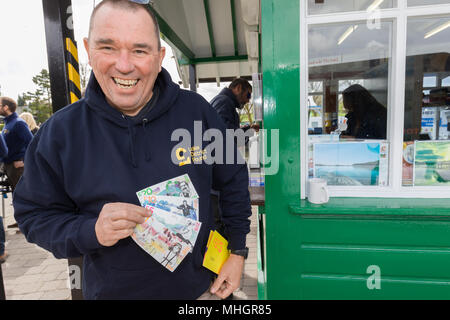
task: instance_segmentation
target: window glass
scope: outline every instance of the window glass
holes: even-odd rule
[[[309,93],[308,99],[310,119],[308,140],[309,152],[309,176],[325,178],[329,185],[356,185],[361,186],[388,185],[388,147],[386,136],[389,73],[391,56],[392,21],[379,21],[376,27],[362,22],[309,26]],[[311,84],[319,81],[322,83],[320,98],[315,99],[320,102],[320,119],[313,124],[322,126],[311,128],[312,118],[311,106],[319,104],[311,101],[317,96],[317,92]]]
[[[450,4],[450,0],[408,0],[408,6],[418,6],[427,5],[444,4]]]
[[[442,80],[441,86],[444,87],[450,87],[450,76],[447,77],[443,79]]]
[[[450,186],[450,90],[449,86],[450,68],[450,16],[445,17],[423,18],[408,18],[407,35],[406,78],[405,87],[405,106],[403,156],[403,186]]]
[[[321,14],[342,12],[363,11],[374,11],[380,9],[392,8],[397,6],[397,0],[351,0],[353,1],[345,0],[308,0],[308,14],[313,15]]]
[[[323,125],[323,95],[309,95],[308,100],[308,131],[311,133],[321,134]]]
[[[437,81],[437,77],[435,76],[424,76],[423,81],[423,86],[424,88],[433,87],[433,88],[436,87]],[[429,93],[429,90],[428,91]]]
[[[309,84],[309,92],[312,93],[319,93],[323,92],[323,82],[321,81],[310,81]]]

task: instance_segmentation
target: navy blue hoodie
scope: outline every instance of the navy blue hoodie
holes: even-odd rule
[[[236,249],[245,247],[245,238],[249,230],[251,210],[249,197],[247,168],[245,164],[208,164],[196,160],[183,166],[172,162],[172,150],[180,141],[171,141],[172,132],[179,128],[188,129],[194,141],[194,121],[201,121],[203,129],[216,128],[226,131],[216,113],[200,95],[182,89],[171,81],[169,74],[163,68],[154,84],[160,88],[157,102],[144,117],[128,118],[109,105],[94,76],[90,79],[85,98],[57,112],[42,126],[29,146],[25,159],[25,171],[16,189],[14,197],[15,218],[21,230],[28,240],[50,251],[58,258],[64,258],[84,256],[82,289],[85,299],[195,299],[208,289],[211,279],[211,272],[201,266],[209,232],[213,229],[214,220],[210,205],[209,194],[212,187],[221,190],[224,221],[229,233],[229,248]],[[185,173],[189,175],[200,197],[199,220],[203,223],[193,253],[188,254],[174,272],[170,272],[142,249],[129,236],[110,248],[100,245],[95,234],[95,223],[102,208],[106,203],[123,202],[139,205],[136,191]],[[201,142],[202,151],[209,142]]]

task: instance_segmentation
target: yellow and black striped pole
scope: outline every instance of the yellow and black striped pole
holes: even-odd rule
[[[53,112],[56,112],[64,107],[81,99],[81,90],[79,70],[78,50],[74,39],[72,7],[72,0],[42,0],[43,6],[48,62],[51,88],[52,104]],[[69,278],[71,286],[72,300],[83,300],[83,295],[81,285],[82,265],[83,261],[82,257],[74,258],[68,258],[69,272]]]
[[[49,69],[53,112],[60,110],[69,104],[73,103],[81,99],[82,95],[80,83],[79,66],[77,47],[74,36],[73,20],[72,5],[71,0],[42,0],[43,3],[48,62]]]
[[[73,42],[71,38],[66,38],[66,54],[68,83],[68,87],[70,94],[70,103],[73,103],[77,101],[82,98],[82,96],[79,71],[78,52],[76,44]]]

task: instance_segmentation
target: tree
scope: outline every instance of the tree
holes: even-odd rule
[[[88,63],[82,63],[79,65],[80,71],[80,78],[81,92],[83,96],[87,86],[89,79],[90,75],[92,71]]]
[[[250,125],[254,124],[253,117],[253,104],[250,103],[246,103],[243,108],[238,111],[240,119],[240,123],[247,123],[247,121]]]
[[[18,95],[17,104],[19,106],[25,106],[26,104],[26,102],[24,98],[24,94],[20,95],[20,94]]]
[[[34,92],[29,92],[22,94],[22,98],[26,103],[34,116],[38,124],[40,124],[44,122],[52,115],[52,110],[50,80],[49,72],[45,69],[42,69],[40,73],[32,78],[33,83],[38,87]]]

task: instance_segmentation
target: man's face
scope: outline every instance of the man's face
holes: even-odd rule
[[[5,117],[8,116],[7,109],[8,111],[8,107],[7,106],[2,104],[0,100],[0,115]]]
[[[250,90],[245,90],[239,85],[237,88],[235,95],[240,105],[240,108],[244,108],[242,107],[249,102],[251,97],[252,91]]]
[[[158,40],[151,17],[144,9],[133,11],[114,7],[110,5],[105,5],[98,10],[94,18],[89,39],[83,39],[89,57],[89,61],[98,82],[109,104],[126,115],[133,116],[139,112],[152,97],[154,84],[158,74],[161,70],[161,66],[165,53],[165,48],[158,49]]]
[[[188,186],[185,182],[181,182],[180,184],[180,188],[184,195],[185,194],[189,194],[189,190],[190,191]]]

